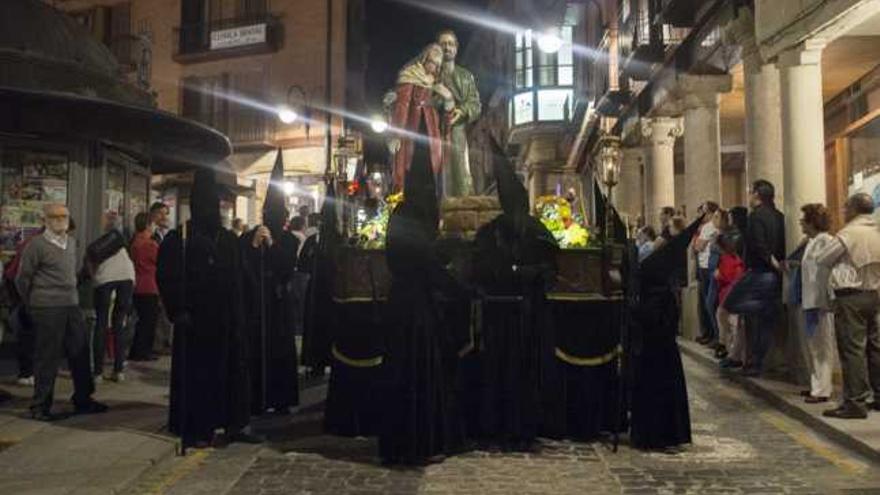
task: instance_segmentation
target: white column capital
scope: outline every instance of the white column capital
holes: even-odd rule
[[[786,68],[805,65],[819,65],[821,62],[821,55],[824,48],[827,44],[827,40],[820,38],[813,38],[805,41],[780,53],[777,64],[781,68]]]
[[[684,128],[682,119],[677,117],[656,117],[652,118],[643,118],[641,121],[641,130],[642,136],[649,139],[652,145],[667,146],[674,146],[675,139],[683,135]]]

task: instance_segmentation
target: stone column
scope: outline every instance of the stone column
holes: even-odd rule
[[[720,94],[732,90],[732,77],[728,75],[684,75],[679,78],[678,89],[684,109],[685,202],[689,213],[696,211],[698,205],[710,200],[720,204],[721,198],[721,143],[719,110]]]
[[[793,250],[802,236],[799,225],[800,209],[806,203],[826,203],[824,135],[824,117],[822,92],[821,52],[825,45],[822,40],[809,40],[781,54],[779,58],[781,98],[784,188],[785,194],[783,203],[786,220],[786,244],[789,252]]]
[[[782,141],[782,127],[780,89],[780,71],[774,63],[767,63],[762,59],[755,41],[755,20],[749,8],[742,8],[739,12],[737,21],[731,25],[728,33],[742,48],[744,79],[746,150],[746,175],[747,189],[755,180],[763,179],[775,184],[777,200],[781,205],[784,200]]]
[[[642,135],[646,140],[647,165],[645,169],[645,214],[647,224],[659,226],[659,210],[662,206],[675,206],[674,173],[674,146],[676,138],[681,136],[683,132],[683,126],[680,118],[661,117],[642,119],[641,124]]]
[[[622,152],[622,160],[620,172],[620,182],[615,189],[613,198],[615,206],[621,215],[631,225],[635,225],[638,217],[643,214],[644,198],[642,171],[645,162],[643,147],[623,147]]]

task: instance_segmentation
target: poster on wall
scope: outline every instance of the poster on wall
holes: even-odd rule
[[[18,242],[38,232],[42,225],[43,208],[48,203],[66,204],[68,197],[68,158],[66,154],[23,150],[7,150],[2,156],[2,167],[0,167],[0,217],[0,249],[5,257],[11,256]]]
[[[852,177],[852,182],[849,186],[848,193],[850,196],[857,193],[866,193],[872,196],[874,203],[875,209],[880,209],[880,166],[876,166],[866,171],[857,173]],[[877,211],[876,213],[880,218],[880,211]]]

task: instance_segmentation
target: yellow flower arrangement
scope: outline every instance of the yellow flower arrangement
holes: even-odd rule
[[[388,222],[391,214],[403,200],[403,193],[401,192],[387,196],[381,205],[378,214],[374,217],[366,221],[357,231],[357,246],[362,249],[383,249],[385,246]]]
[[[552,195],[538,197],[535,204],[538,215],[542,222],[554,236],[562,249],[579,248],[588,247],[590,240],[590,234],[582,219],[573,213],[571,204],[563,197]]]

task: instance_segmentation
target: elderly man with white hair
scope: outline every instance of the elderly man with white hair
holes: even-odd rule
[[[877,410],[880,397],[880,332],[877,325],[878,311],[880,304],[880,227],[873,216],[874,204],[871,195],[860,193],[849,198],[845,204],[845,218],[847,223],[818,255],[818,264],[833,271],[830,280],[830,286],[834,294],[833,306],[838,349],[843,373],[844,391],[843,402],[839,407],[824,412],[824,416],[845,419],[863,419],[867,417],[868,400],[873,386],[874,397],[873,408]]]
[[[35,387],[30,409],[33,419],[49,421],[59,418],[51,410],[53,400],[55,379],[61,357],[66,354],[74,384],[74,393],[72,399],[76,413],[83,414],[104,412],[108,407],[92,399],[94,384],[90,371],[88,338],[82,313],[79,307],[77,288],[77,252],[75,239],[69,236],[70,216],[68,209],[64,205],[52,204],[44,208],[46,231],[32,240],[24,250],[16,284],[26,310],[33,322],[35,341],[34,369]]]

